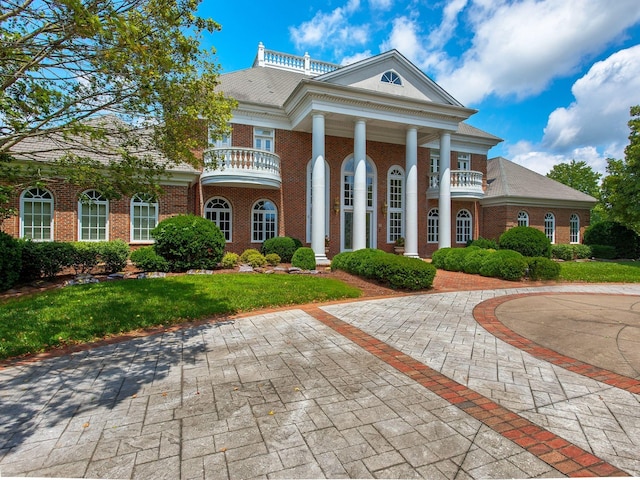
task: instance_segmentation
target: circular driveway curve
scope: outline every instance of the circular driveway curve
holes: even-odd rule
[[[590,364],[631,378],[640,379],[640,296],[593,294],[550,294],[529,296],[506,301],[496,308],[495,314],[499,321],[518,334],[542,346]]]

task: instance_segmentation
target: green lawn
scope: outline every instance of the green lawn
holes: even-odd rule
[[[640,282],[640,262],[636,261],[620,261],[618,262],[565,262],[561,264],[560,279],[564,281],[571,281],[595,283],[603,282],[624,283],[635,283]]]
[[[360,291],[337,280],[315,276],[291,275],[255,275],[218,274],[214,275],[186,275],[157,279],[133,280],[74,286],[16,299],[10,299],[0,303],[0,359],[22,354],[40,352],[59,345],[91,341],[110,335],[153,326],[174,324],[221,314],[232,314],[262,308],[359,297]]]

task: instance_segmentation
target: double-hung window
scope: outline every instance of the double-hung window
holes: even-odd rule
[[[254,130],[254,149],[261,150],[273,153],[275,151],[274,147],[274,143],[275,133],[273,129],[259,128],[255,127]]]

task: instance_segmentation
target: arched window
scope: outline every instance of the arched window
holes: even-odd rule
[[[274,204],[268,200],[260,200],[254,204],[252,211],[252,242],[263,242],[268,239],[276,236],[277,232],[277,210]]]
[[[458,212],[456,218],[456,243],[461,244],[466,244],[468,240],[472,240],[472,218],[471,213],[467,210],[463,209]]]
[[[307,242],[311,243],[312,221],[312,180],[313,162],[311,159],[307,165],[307,183],[306,194],[307,192],[306,215],[307,220],[306,225],[306,232]],[[330,173],[329,164],[324,160],[325,170],[325,236],[330,236],[330,188],[329,190],[330,182]]]
[[[578,215],[574,213],[570,217],[570,243],[580,243],[580,221]]]
[[[553,245],[555,242],[555,216],[551,213],[547,213],[544,218],[544,232],[547,237]]]
[[[37,241],[53,241],[53,196],[49,191],[36,187],[25,190],[21,195],[20,216],[20,237]]]
[[[108,212],[109,202],[101,193],[95,190],[89,190],[82,193],[78,202],[79,240],[84,241],[103,241],[108,240]]]
[[[517,221],[517,225],[520,226],[529,226],[529,216],[527,212],[525,211],[520,211],[518,212]]]
[[[394,242],[399,238],[404,236],[404,172],[402,168],[398,166],[392,166],[388,172],[387,187],[387,241],[390,243]]]
[[[383,83],[387,83],[400,86],[402,85],[402,81],[399,75],[395,72],[391,70],[390,70],[383,73],[380,81]]]
[[[149,242],[154,241],[149,232],[158,224],[158,204],[153,196],[146,194],[136,194],[131,198],[130,215],[130,238],[132,243],[139,242]]]
[[[437,208],[432,208],[428,213],[428,221],[427,228],[428,226],[427,235],[427,243],[438,243],[439,239],[439,212]]]
[[[207,201],[204,207],[205,218],[215,223],[224,235],[226,242],[232,242],[232,213],[230,205],[227,200],[221,197],[214,197]]]

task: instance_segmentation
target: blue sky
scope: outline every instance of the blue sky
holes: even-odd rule
[[[436,1],[362,0],[297,1],[275,0],[263,3],[248,0],[220,1],[204,0],[198,13],[212,18],[222,25],[222,30],[204,39],[204,46],[215,47],[217,61],[225,72],[249,68],[254,60],[259,41],[268,49],[300,55],[307,52],[315,59],[345,64],[395,48],[466,106],[479,110],[468,122],[505,140],[489,152],[490,157],[503,156],[545,175],[556,164],[576,159],[585,161],[597,171],[604,173],[607,157],[622,158],[628,141],[629,106],[640,104],[640,2],[636,0],[449,0]]]

